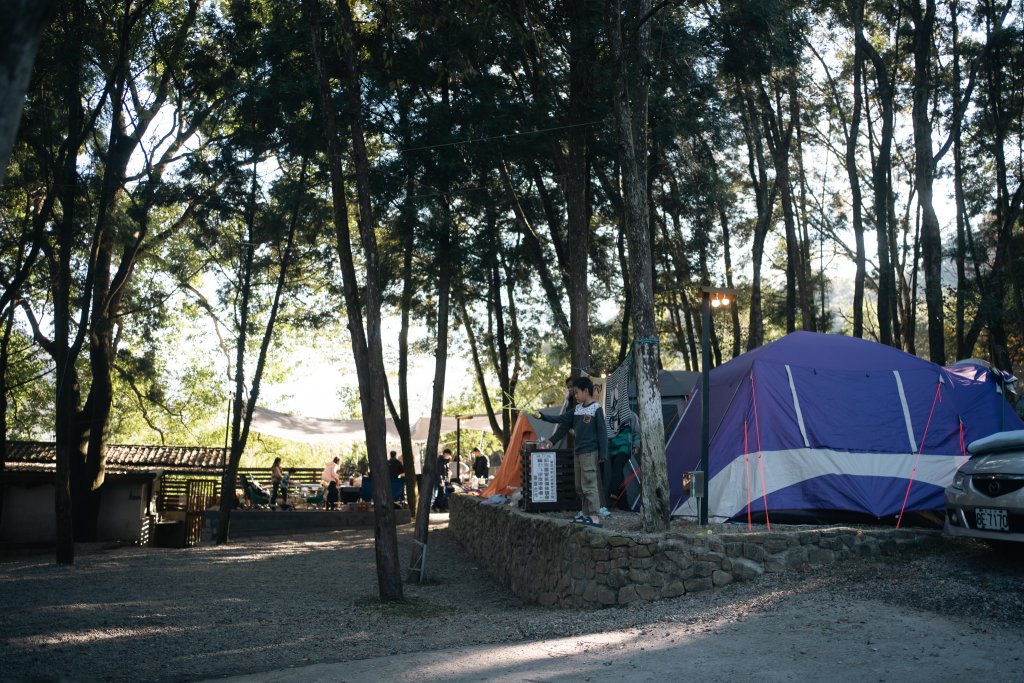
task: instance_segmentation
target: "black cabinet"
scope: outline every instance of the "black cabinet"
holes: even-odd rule
[[[575,488],[573,451],[569,449],[537,449],[536,444],[527,442],[521,451],[523,494],[521,505],[525,511],[564,511],[580,509],[580,501]]]

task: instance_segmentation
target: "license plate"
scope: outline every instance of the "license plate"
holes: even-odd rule
[[[976,516],[976,524],[978,529],[1001,531],[1009,531],[1007,510],[997,509],[978,508],[975,510]]]

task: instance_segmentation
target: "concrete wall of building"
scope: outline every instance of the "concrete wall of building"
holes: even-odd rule
[[[54,484],[41,482],[35,483],[26,482],[25,484],[4,483],[2,518],[0,516],[0,542],[13,543],[53,543],[56,537],[56,519],[54,505]]]
[[[149,486],[146,482],[130,481],[109,481],[104,484],[99,516],[97,534],[99,540],[115,540],[137,543],[141,541],[142,531],[146,522],[146,507]]]
[[[3,512],[0,521],[0,542],[13,543],[54,543],[56,538],[56,521],[54,507],[54,484],[42,482],[8,482],[4,485]],[[100,506],[97,531],[97,539],[101,541],[121,541],[137,543],[142,542],[147,524],[146,509],[148,494],[148,484],[144,482],[108,480],[105,484]]]

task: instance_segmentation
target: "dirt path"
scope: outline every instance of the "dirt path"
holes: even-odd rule
[[[230,680],[323,682],[387,680],[392,683],[421,683],[427,681],[675,681],[679,680],[766,681],[1020,681],[1024,674],[1018,655],[1024,642],[1019,632],[981,632],[945,617],[866,600],[835,601],[815,592],[787,597],[772,609],[742,618],[713,620],[696,624],[666,624],[510,645],[486,645],[284,670]]]
[[[377,603],[372,531],[342,531],[303,536],[253,539],[227,546],[174,550],[147,548],[83,548],[74,568],[56,567],[50,555],[7,558],[0,565],[0,679],[200,680],[247,674],[258,680],[569,680],[655,680],[712,679],[908,681],[925,680],[1024,680],[1024,581],[1021,561],[994,553],[981,544],[951,540],[935,550],[893,560],[858,560],[810,573],[773,574],[717,592],[594,612],[522,606],[468,559],[440,521],[430,534],[429,583],[406,587],[407,604],[384,607]],[[401,558],[410,557],[410,529],[401,532]]]

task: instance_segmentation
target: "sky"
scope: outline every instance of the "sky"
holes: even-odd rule
[[[260,405],[302,417],[337,418],[345,408],[345,402],[341,395],[343,388],[355,391],[358,387],[356,368],[352,358],[350,343],[347,338],[338,342],[332,353],[323,353],[323,349],[310,346],[297,346],[291,351],[294,361],[286,381],[275,384],[266,384],[262,387]],[[410,394],[410,411],[413,418],[429,416],[435,364],[434,355],[415,355],[409,359],[408,382]],[[449,353],[447,361],[445,397],[459,396],[467,389],[476,389],[475,375],[470,360]],[[392,316],[382,319],[382,335],[385,342],[385,366],[393,392],[397,392],[396,363],[389,363],[389,355],[395,356],[397,351],[388,347],[387,340],[397,340],[399,331],[399,318]],[[424,328],[410,329],[410,345],[427,334]]]

